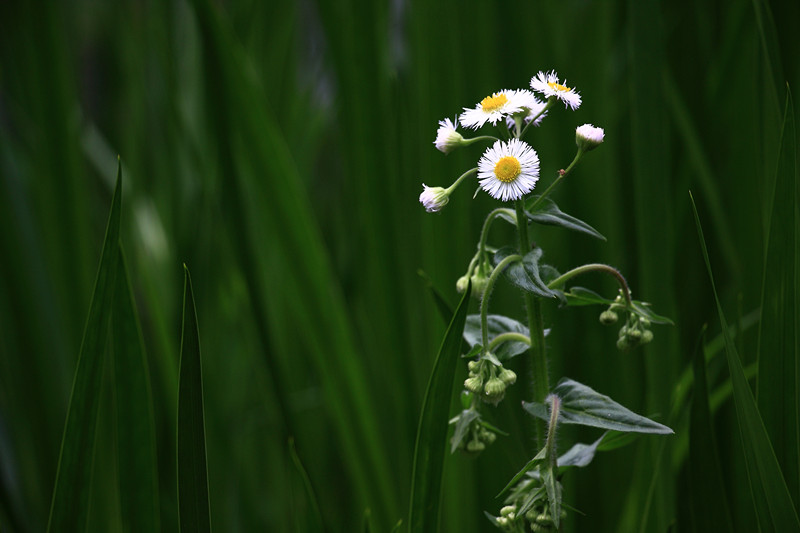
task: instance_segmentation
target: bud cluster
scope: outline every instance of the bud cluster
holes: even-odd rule
[[[634,312],[628,308],[622,294],[619,293],[609,308],[601,313],[599,319],[603,325],[614,325],[618,320],[618,312],[623,312],[627,314],[627,318],[626,322],[619,331],[618,339],[616,344],[618,349],[622,351],[627,351],[652,341],[653,335],[650,329],[651,323],[649,319]]]
[[[472,290],[471,295],[480,301],[488,285],[492,271],[492,267],[488,260],[485,256],[479,259],[476,254],[476,257],[465,275],[459,278],[456,283],[456,288],[458,292],[462,294],[465,292],[470,280],[472,284]],[[477,258],[477,264],[473,269],[474,262]]]
[[[507,386],[513,384],[516,380],[516,375],[512,370],[504,368],[501,363],[499,366],[485,358],[481,358],[480,360],[468,362],[469,377],[465,380],[464,385],[465,389],[479,396],[483,401],[496,405],[503,399]]]
[[[495,523],[500,529],[512,532],[522,531],[522,528],[527,521],[530,531],[539,533],[554,532],[558,530],[555,525],[555,521],[549,511],[549,507],[546,503],[542,505],[535,505],[526,511],[523,516],[518,514],[518,506],[514,504],[504,506],[500,511],[500,516],[495,518]],[[562,509],[559,516],[562,521],[567,515],[566,510]]]

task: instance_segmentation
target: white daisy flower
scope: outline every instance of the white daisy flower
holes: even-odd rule
[[[585,124],[576,128],[576,143],[579,148],[584,151],[588,151],[593,149],[600,145],[604,140],[604,131],[602,128],[596,127],[590,124]]]
[[[547,111],[542,112],[546,107],[546,103],[538,99],[531,91],[525,90],[518,90],[522,108],[524,123],[529,124],[533,118],[537,117],[533,125],[539,127],[542,121],[547,115]],[[506,118],[506,123],[510,129],[515,126],[514,117],[510,116]]]
[[[456,131],[458,124],[458,119],[456,118],[455,122],[449,119],[440,120],[436,139],[434,143],[437,149],[446,154],[462,144],[463,138],[461,134]]]
[[[482,126],[488,121],[494,125],[506,116],[519,112],[522,108],[525,98],[519,95],[520,91],[512,90],[502,90],[484,98],[474,109],[470,109],[464,108],[464,112],[460,116],[460,123],[464,126],[476,129]]]
[[[449,201],[449,194],[446,189],[439,187],[429,187],[423,183],[424,190],[420,195],[419,200],[423,205],[427,212],[439,212]]]
[[[491,196],[502,201],[517,200],[532,191],[539,178],[539,159],[535,150],[526,143],[517,139],[512,139],[507,142],[497,140],[492,147],[488,148],[478,163],[478,178],[480,186]]]
[[[566,86],[566,79],[563,84],[559,81],[558,76],[554,70],[546,73],[540,71],[536,76],[531,79],[531,89],[542,94],[546,97],[556,97],[565,103],[565,106],[569,107],[573,110],[577,109],[581,104],[581,95],[573,88]]]

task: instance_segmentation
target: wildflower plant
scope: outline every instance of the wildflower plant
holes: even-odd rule
[[[562,499],[562,481],[568,469],[589,465],[598,450],[611,449],[622,433],[673,433],[670,428],[631,411],[588,386],[565,377],[552,387],[548,373],[548,359],[557,356],[546,351],[542,302],[554,300],[564,307],[596,305],[604,308],[599,318],[602,325],[621,324],[617,347],[624,352],[653,341],[653,324],[672,324],[669,320],[652,312],[648,303],[634,300],[624,277],[616,268],[600,263],[584,264],[561,273],[543,261],[544,251],[530,240],[536,224],[546,224],[605,239],[588,224],[561,211],[549,194],[571,174],[587,153],[604,143],[605,130],[586,123],[575,129],[576,154],[566,169],[559,170],[540,194],[533,194],[540,184],[540,157],[532,141],[525,140],[560,101],[567,110],[577,110],[583,102],[580,94],[553,71],[539,73],[531,79],[530,89],[500,90],[484,98],[475,108],[466,108],[457,120],[442,120],[434,144],[444,154],[480,141],[489,144],[473,168],[466,171],[447,188],[425,186],[419,200],[429,213],[439,211],[447,205],[454,190],[475,175],[477,179],[476,195],[482,190],[502,203],[487,215],[475,251],[464,275],[457,280],[456,289],[462,293],[471,285],[471,294],[480,300],[479,314],[467,316],[463,337],[469,349],[466,355],[468,375],[463,384],[460,411],[451,420],[450,450],[475,455],[485,452],[503,431],[488,422],[488,411],[502,403],[506,390],[518,381],[518,376],[505,365],[514,357],[526,357],[532,380],[533,401],[523,403],[523,409],[531,415],[537,439],[536,452],[501,492],[505,500],[497,515],[486,513],[493,524],[502,531],[558,531],[570,508]],[[527,314],[523,322],[488,310],[492,292],[501,278],[521,291]],[[606,430],[591,444],[578,443],[559,455],[556,444],[560,424],[578,424]],[[593,271],[611,276],[619,286],[618,293],[608,297],[572,284],[573,279]],[[489,241],[491,225],[498,218],[516,227],[516,243],[495,246]],[[459,126],[476,129],[494,127],[492,134],[468,138],[456,130]]]

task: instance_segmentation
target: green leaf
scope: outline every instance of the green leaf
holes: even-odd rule
[[[530,211],[529,207],[539,200],[539,195],[529,197],[526,201],[526,214],[529,219],[540,224],[556,226],[586,234],[604,241],[607,239],[590,225],[576,218],[561,211],[552,199],[546,198],[537,205],[535,211]]]
[[[561,509],[562,491],[561,485],[558,481],[553,466],[548,460],[540,467],[540,472],[542,481],[547,493],[549,505],[549,513],[557,529],[559,526]]]
[[[561,398],[562,404],[559,413],[559,423],[576,424],[627,432],[662,434],[673,434],[670,428],[635,413],[615,402],[607,396],[598,393],[587,386],[567,378],[563,378],[555,388],[553,392]],[[549,408],[545,404],[523,402],[523,408],[536,417],[549,421]]]
[[[607,432],[591,444],[576,443],[565,453],[558,458],[557,463],[559,469],[565,469],[573,466],[580,467],[584,467],[591,463],[599,446],[607,436]]]
[[[451,452],[453,454],[467,435],[467,431],[472,421],[480,418],[480,413],[474,409],[464,409],[454,420],[455,426],[454,433],[451,439]]]
[[[744,451],[746,465],[759,523],[762,531],[800,531],[800,522],[790,494],[752,393],[747,382],[737,350],[728,332],[728,326],[719,299],[698,213],[690,192],[690,197],[703,256],[708,272],[725,341],[725,351],[732,383],[738,423]]]
[[[114,305],[112,318],[114,389],[117,418],[116,428],[117,434],[118,469],[121,519],[125,531],[160,531],[159,494],[155,437],[155,424],[149,375],[138,315],[134,306],[131,286],[124,254],[120,245],[119,250],[119,266],[114,295]]]
[[[533,470],[543,463],[545,460],[546,449],[543,448],[519,471],[515,475],[500,492],[497,497],[501,496],[512,487],[527,473]]]
[[[800,489],[800,475],[798,431],[798,405],[800,401],[800,381],[798,351],[798,299],[796,249],[797,238],[796,197],[797,185],[796,140],[791,92],[787,90],[780,154],[778,161],[767,240],[763,273],[761,309],[762,313],[759,327],[757,400],[760,413],[796,504]]]
[[[409,513],[409,527],[411,532],[434,531],[437,526],[445,449],[447,429],[447,415],[450,405],[455,369],[459,356],[471,288],[470,282],[449,325],[439,350],[427,388],[418,427],[414,456],[412,479],[411,499]]]
[[[117,180],[111,205],[101,257],[79,354],[62,441],[47,531],[60,532],[83,532],[86,527],[93,461],[97,418],[107,336],[113,307],[114,290],[118,268],[119,255],[118,250],[121,202],[121,166],[118,165]]]
[[[516,320],[500,315],[487,315],[487,324],[489,333],[488,338],[490,342],[500,334],[509,332],[520,333],[529,337],[529,332],[528,328]],[[480,315],[468,315],[467,317],[463,336],[466,342],[472,347],[480,346],[482,338]],[[503,342],[493,352],[500,361],[505,361],[528,350],[529,346],[525,342],[512,341],[510,342]]]
[[[297,472],[301,477],[306,495],[311,508],[312,513],[314,531],[324,531],[324,524],[320,510],[317,497],[312,485],[311,480],[297,452],[295,444],[294,438],[290,437],[288,441],[289,451],[292,462]],[[367,508],[364,515],[365,531],[370,531],[370,526],[371,510]]]
[[[574,286],[567,292],[563,293],[568,306],[581,306],[598,305],[609,306],[613,304],[613,300],[606,298],[591,290],[583,287]],[[632,306],[631,311],[638,316],[648,319],[651,323],[656,324],[674,325],[673,320],[655,313],[650,309],[651,303],[635,300],[631,301]]]
[[[537,295],[544,298],[553,298],[558,297],[558,293],[548,287],[541,279],[539,269],[539,260],[541,259],[543,252],[541,248],[536,248],[525,255],[522,260],[508,265],[503,274],[510,282],[519,288]],[[517,253],[512,247],[506,247],[497,251],[494,256],[494,264],[497,265],[506,257]]]
[[[180,531],[185,532],[211,532],[204,412],[201,358],[196,310],[189,269],[185,266],[181,353],[180,360],[177,427],[178,504]]]
[[[694,391],[691,407],[689,429],[689,502],[694,530],[699,532],[716,530],[733,531],[733,524],[727,502],[717,446],[713,428],[713,422],[709,405],[709,399],[706,376],[706,362],[703,350],[697,349],[693,360],[694,376]]]

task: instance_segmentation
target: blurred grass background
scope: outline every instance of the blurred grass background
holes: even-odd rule
[[[689,408],[672,405],[677,378],[691,363],[704,324],[712,339],[720,331],[687,197],[691,188],[698,203],[724,307],[733,324],[761,306],[762,279],[786,88],[799,86],[800,3],[739,0],[720,2],[605,1],[511,2],[299,0],[295,2],[78,1],[70,3],[4,2],[0,5],[0,437],[0,529],[5,532],[42,531],[46,527],[67,407],[120,154],[124,177],[121,235],[145,342],[154,405],[161,527],[173,531],[177,524],[175,435],[184,261],[192,271],[202,349],[211,515],[217,531],[318,531],[317,504],[326,531],[356,531],[369,507],[374,531],[387,531],[407,513],[414,438],[423,393],[444,328],[419,269],[455,304],[455,280],[467,270],[484,216],[496,202],[463,186],[440,215],[427,215],[417,201],[423,183],[445,186],[474,164],[483,149],[473,146],[445,157],[433,148],[437,122],[501,88],[525,88],[536,71],[555,69],[583,94],[583,106],[574,113],[558,108],[530,138],[541,156],[544,181],[572,161],[575,126],[588,122],[606,128],[606,143],[587,158],[554,195],[562,210],[588,221],[609,239],[607,243],[549,228],[534,230],[547,260],[562,271],[583,262],[605,262],[621,268],[637,297],[676,322],[675,328],[656,327],[654,343],[632,354],[615,350],[616,329],[597,324],[598,310],[545,308],[552,379],[567,375],[677,429],[675,438],[642,437],[631,448],[602,455],[588,468],[567,476],[565,501],[586,514],[570,516],[565,531],[690,531],[696,523],[685,451]],[[513,433],[476,460],[451,455],[445,462],[442,531],[486,531],[491,527],[481,511],[500,508],[494,496],[530,457],[531,443],[524,435],[523,384],[493,414],[494,424]],[[748,485],[733,405],[728,398],[713,415],[717,453],[735,531],[755,531],[756,518]],[[88,530],[121,531],[112,428],[121,422],[101,403]],[[522,301],[506,286],[493,298],[493,311],[522,317]],[[758,324],[736,338],[745,367],[757,361]],[[723,358],[717,356],[707,368],[712,393],[728,380]],[[796,505],[799,476],[796,461],[784,473]],[[613,296],[613,284],[587,278],[585,284]],[[315,497],[290,452],[291,436]],[[114,394],[108,368],[101,399]],[[797,248],[795,233],[782,247],[790,257]],[[596,433],[564,433],[564,438],[595,439]],[[502,244],[505,230],[496,225],[493,241]]]

